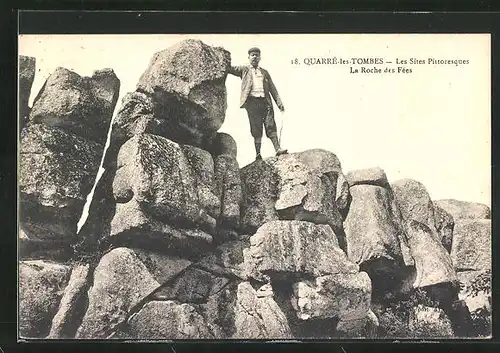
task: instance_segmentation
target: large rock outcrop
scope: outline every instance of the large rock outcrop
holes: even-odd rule
[[[166,121],[166,128],[167,137],[179,142],[200,146],[212,141],[224,121],[227,106],[225,81],[230,64],[230,53],[222,48],[208,46],[201,41],[188,39],[155,54],[151,60],[149,66],[142,75],[137,85],[137,91],[151,95],[157,104],[158,116],[162,116]]]
[[[240,170],[237,160],[237,144],[229,134],[217,132],[224,120],[226,105],[225,81],[230,62],[229,52],[189,39],[155,54],[134,91],[125,96],[111,129],[109,144],[84,227],[76,235],[76,223],[96,175],[120,83],[110,70],[99,71],[87,79],[60,67],[48,80],[35,101],[28,125],[22,130],[21,167],[21,256],[39,260],[20,262],[20,326],[22,338],[135,339],[147,340],[198,339],[289,339],[379,337],[437,337],[489,335],[491,319],[491,285],[486,248],[491,231],[487,213],[472,207],[464,218],[432,202],[423,184],[407,179],[390,185],[382,168],[363,169],[344,174],[336,154],[317,149],[256,161]],[[61,250],[67,257],[54,259]]]

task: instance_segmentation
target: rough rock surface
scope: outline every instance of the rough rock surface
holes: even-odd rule
[[[137,85],[137,91],[141,91],[153,96],[159,107],[160,111],[159,115],[164,117],[168,126],[166,130],[169,138],[174,139],[178,142],[191,144],[199,146],[209,140],[213,139],[224,121],[227,106],[225,81],[230,64],[230,53],[221,48],[210,47],[199,40],[188,39],[155,54],[151,60],[149,66],[142,75]]]
[[[210,149],[211,153],[215,156],[223,155],[227,155],[232,157],[236,159],[237,157],[237,146],[236,142],[232,136],[226,133],[219,132],[216,136]]]
[[[241,206],[243,199],[242,185],[238,163],[234,157],[224,154],[225,155],[220,155],[215,158],[215,191],[220,200],[221,205],[220,212],[220,216],[217,223],[219,228],[230,229],[240,229]]]
[[[244,261],[244,254],[243,256],[244,249],[248,248],[250,244],[248,240],[235,240],[231,241],[225,242],[217,247],[213,252],[196,263],[197,267],[218,276],[222,276],[228,278],[240,280],[248,280],[245,270]]]
[[[431,307],[426,307],[422,305],[419,305],[411,312],[408,326],[410,330],[409,334],[413,337],[428,338],[449,338],[454,336],[452,325],[449,318],[446,315],[442,309]]]
[[[243,201],[241,209],[241,224],[245,231],[252,234],[262,225],[267,222],[278,219],[278,215],[274,206],[278,197],[279,179],[278,171],[266,160],[253,163],[241,169],[241,177],[243,188]]]
[[[53,338],[57,339],[66,338],[73,338],[78,327],[76,325],[85,313],[82,312],[83,302],[86,298],[86,291],[88,290],[91,271],[89,263],[85,265],[77,265],[72,268],[70,277],[59,305],[59,308],[53,319],[49,334],[47,338]]]
[[[193,171],[195,176],[195,187],[197,191],[200,205],[213,219],[217,220],[221,211],[221,202],[220,195],[216,195],[214,186],[215,178],[214,161],[210,153],[202,149],[184,144],[181,148]]]
[[[352,199],[347,217],[344,224],[348,246],[348,254],[350,259],[358,264],[379,258],[385,258],[403,266],[407,263],[411,266],[411,260],[408,255],[408,248],[404,234],[404,229],[398,214],[397,207],[392,196],[388,190],[379,186],[367,185],[357,185],[350,188]]]
[[[434,205],[424,185],[416,180],[410,179],[401,179],[391,184],[392,189],[402,215],[404,220],[414,220],[426,225],[432,232],[435,237],[438,237],[435,225]]]
[[[19,331],[20,337],[27,338],[44,338],[49,332],[52,320],[57,311],[65,288],[69,279],[71,268],[65,265],[38,260],[33,261],[21,261],[19,265]]]
[[[20,210],[21,214],[20,221],[25,233],[31,241],[66,243],[72,242],[76,235],[77,223],[82,211],[86,198],[92,187],[99,165],[102,152],[102,146],[96,143],[68,133],[60,129],[39,124],[33,124],[23,130],[21,139],[19,181],[21,205]]]
[[[362,184],[373,185],[383,187],[388,187],[389,185],[386,174],[384,170],[378,167],[363,169],[351,171],[347,173],[346,178],[350,186],[358,185]]]
[[[452,244],[453,236],[453,231],[455,223],[452,215],[442,208],[434,204],[435,214],[435,221],[436,229],[441,240],[442,245],[444,246],[446,250],[450,253]]]
[[[361,269],[369,274],[372,281],[374,295],[379,296],[393,295],[397,292],[406,292],[412,288],[404,281],[415,262],[411,256],[401,218],[400,212],[389,189],[378,186],[361,184],[350,187],[350,192],[352,198],[344,225],[347,244],[347,253],[350,260],[360,265]]]
[[[61,128],[68,132],[99,143],[104,145],[114,109],[119,95],[120,82],[111,69],[96,70],[91,77],[82,77],[76,73],[59,66],[49,77],[35,99],[30,115],[30,121],[34,123],[43,123],[50,126]]]
[[[190,264],[187,260],[170,257],[158,254],[152,254],[126,248],[116,248],[103,256],[94,272],[94,283],[88,294],[89,302],[87,310],[75,338],[108,338],[128,317],[129,313],[164,282],[170,279]]]
[[[222,290],[230,281],[227,277],[219,277],[203,269],[194,267],[188,269],[184,272],[171,283],[165,285],[153,294],[152,299],[161,300],[174,300],[185,303],[191,303],[198,304],[207,302],[209,296],[216,294]]]
[[[190,248],[194,251],[199,251],[201,247],[211,243],[212,237],[204,232],[215,233],[216,221],[212,215],[216,215],[219,201],[208,185],[213,175],[213,161],[208,153],[192,153],[189,159],[180,145],[156,135],[142,134],[132,138],[123,145],[118,156],[117,170],[113,183],[113,191],[116,202],[116,212],[111,224],[111,238],[134,238],[139,242],[155,241],[167,247],[184,249]],[[207,160],[209,165],[207,169],[202,168]],[[206,157],[197,159],[196,155]]]
[[[371,296],[371,282],[369,276],[364,272],[353,274],[342,274],[330,275],[316,278],[315,281],[301,281],[294,284],[294,295],[292,300],[292,304],[297,312],[297,316],[303,320],[307,320],[311,318],[318,318],[322,319],[335,317],[346,321],[363,319],[367,316],[370,308]]]
[[[36,59],[33,57],[24,56],[20,55],[19,58],[19,124],[20,122],[19,130],[23,129],[26,123],[30,110],[29,101],[31,90],[35,75],[36,63]]]
[[[206,320],[197,312],[196,308],[189,304],[183,303],[182,305],[172,301],[152,301],[147,303],[134,315],[128,320],[127,333],[122,336],[131,339],[145,339],[150,340],[173,339],[211,339],[215,338],[213,334],[207,325]]]
[[[111,150],[106,153],[111,158],[116,158],[119,148],[125,141],[137,135],[145,133],[166,137],[166,122],[155,114],[155,103],[150,95],[138,91],[127,93],[121,101],[121,105],[116,115],[113,120],[110,147]]]
[[[416,270],[416,278],[413,285],[416,288],[425,287],[442,283],[450,283],[457,282],[458,279],[450,256],[446,250],[438,240],[436,240],[429,228],[425,225],[416,221],[411,221],[407,223],[408,242],[412,256],[415,260]]]
[[[237,292],[237,298],[234,317],[235,332],[232,338],[237,339],[282,339],[293,338],[286,316],[281,310],[271,296],[258,297],[257,293],[250,283],[243,282],[238,285]]]
[[[346,255],[340,248],[336,235],[328,225],[317,225],[310,222],[300,221],[274,221],[264,224],[250,239],[250,248],[244,250],[244,264],[246,273],[256,279],[261,280],[266,277],[292,279],[302,276],[319,276],[342,273],[357,273],[359,269],[357,265],[348,260]]]
[[[462,201],[451,199],[446,199],[442,200],[438,200],[433,202],[445,210],[452,215],[455,220],[466,218],[491,219],[491,212],[490,208],[486,205],[479,203],[472,202]]]
[[[460,271],[473,270],[491,270],[491,254],[492,250],[491,245],[491,220],[487,219],[461,219],[455,222],[451,255],[455,268]]]
[[[320,224],[329,224],[335,229],[342,229],[342,216],[337,205],[347,203],[343,199],[348,198],[345,189],[336,190],[339,177],[342,172],[339,160],[333,153],[323,150],[317,149],[270,158],[263,161],[254,162],[241,170],[242,181],[245,186],[244,199],[242,210],[242,223],[245,228],[252,231],[269,221],[279,219],[311,221]]]

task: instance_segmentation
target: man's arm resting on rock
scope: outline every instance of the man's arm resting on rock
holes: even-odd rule
[[[233,75],[235,76],[242,77],[243,66],[230,66],[229,70],[228,72]]]

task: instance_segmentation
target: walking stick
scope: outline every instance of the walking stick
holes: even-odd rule
[[[281,112],[281,124],[278,138],[278,142],[281,147],[281,139],[283,127],[284,121],[284,112]]]

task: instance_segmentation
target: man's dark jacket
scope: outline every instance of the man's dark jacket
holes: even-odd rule
[[[250,70],[252,68],[249,64],[248,66],[231,66],[229,73],[236,76],[241,77],[242,81],[241,88],[240,104],[240,108],[244,108],[247,98],[251,92],[252,86],[252,74]],[[273,97],[278,107],[282,107],[282,103],[276,88],[274,84],[268,71],[260,67],[263,77],[263,86],[266,99],[271,108],[272,104],[271,96]]]

